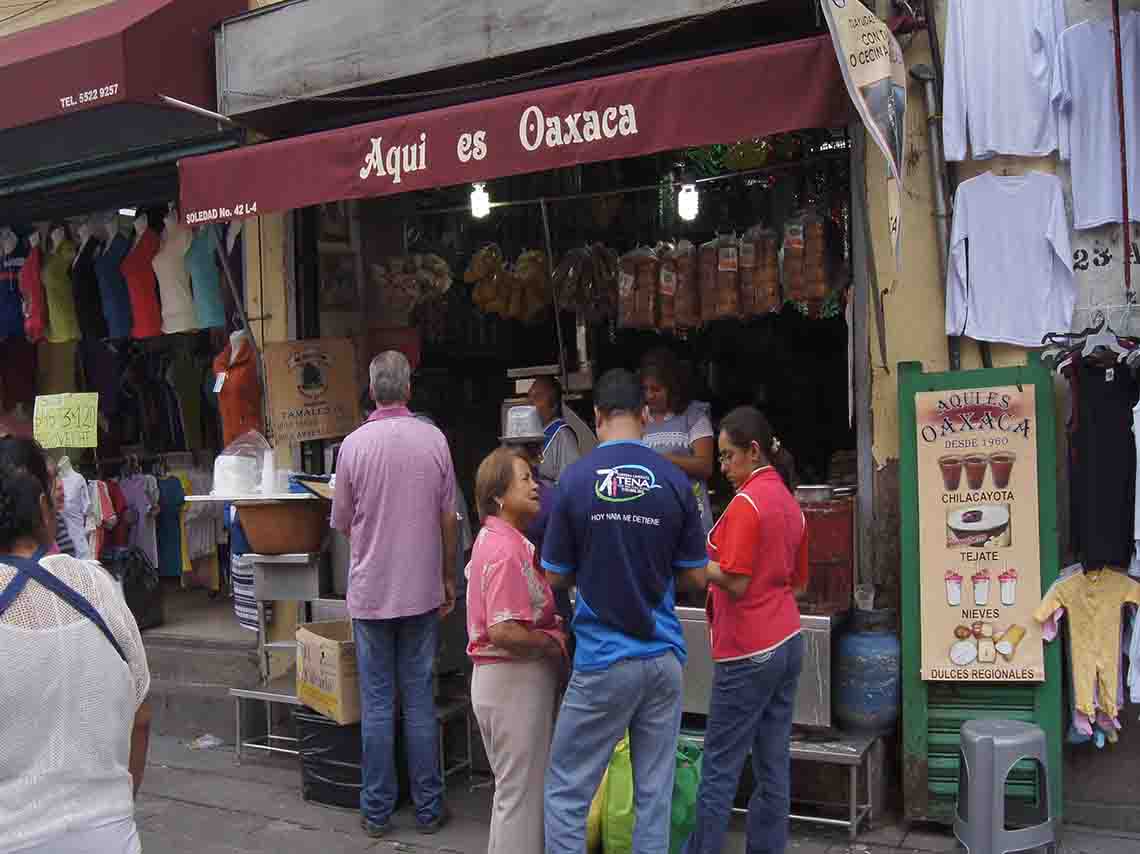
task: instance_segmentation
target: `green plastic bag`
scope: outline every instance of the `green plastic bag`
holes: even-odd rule
[[[608,768],[602,824],[602,841],[605,854],[631,854],[633,845],[633,835],[635,823],[634,785],[628,733],[616,746]]]
[[[697,744],[682,738],[678,745],[676,753],[676,763],[670,823],[670,854],[678,854],[695,828],[697,816],[697,799],[702,770],[703,751]]]
[[[608,769],[607,769],[590,806],[587,822],[587,853],[592,854],[602,854],[602,827],[605,805],[605,798],[608,780]]]

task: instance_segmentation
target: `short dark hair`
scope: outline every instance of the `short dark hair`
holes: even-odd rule
[[[23,438],[5,438],[0,441],[0,548],[8,550],[18,538],[38,535],[42,524],[40,500],[45,495],[51,502],[52,494],[52,479],[49,473],[46,455],[37,441]]]
[[[544,375],[536,378],[532,385],[546,386],[550,389],[551,399],[555,412],[560,412],[561,410],[563,392],[560,382],[552,376]]]
[[[594,392],[594,406],[600,412],[606,415],[617,413],[627,413],[633,415],[639,414],[644,405],[643,393],[637,377],[630,371],[623,369],[612,369],[601,376]]]

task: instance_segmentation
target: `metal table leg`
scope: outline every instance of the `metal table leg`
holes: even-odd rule
[[[857,837],[858,821],[857,787],[858,775],[858,766],[852,764],[849,768],[849,838],[853,843]]]
[[[241,724],[242,712],[242,701],[240,697],[235,697],[235,736],[236,740],[235,744],[236,756],[236,761],[239,766],[242,762],[242,728]]]

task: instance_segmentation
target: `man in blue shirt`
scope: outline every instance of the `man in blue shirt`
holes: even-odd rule
[[[633,843],[633,854],[658,854],[668,850],[676,746],[682,713],[682,666],[687,652],[674,606],[676,589],[704,589],[707,558],[700,514],[687,477],[676,466],[641,442],[646,416],[640,384],[630,371],[614,370],[604,374],[595,390],[595,414],[600,446],[563,472],[544,542],[542,564],[554,588],[576,587],[574,671],[558,718],[545,785],[545,833],[547,854],[582,854],[588,808],[616,744],[628,728],[635,784],[637,821]]]

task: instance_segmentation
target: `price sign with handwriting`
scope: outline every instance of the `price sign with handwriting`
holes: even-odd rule
[[[46,448],[95,448],[98,444],[98,393],[71,393],[55,395],[38,396],[35,401],[33,425],[34,437]]]

